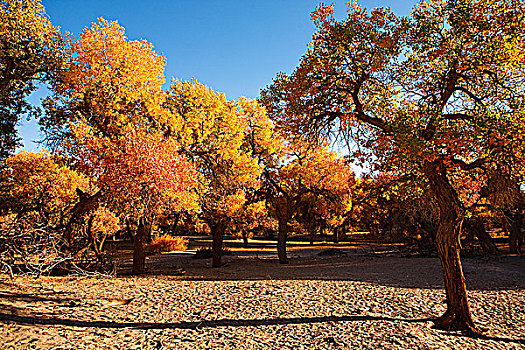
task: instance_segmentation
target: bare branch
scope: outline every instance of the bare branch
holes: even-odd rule
[[[464,93],[477,103],[484,105],[482,98],[481,98],[477,96],[469,90],[467,88],[459,86],[455,88],[455,91],[460,91]]]

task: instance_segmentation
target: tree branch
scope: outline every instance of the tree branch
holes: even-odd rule
[[[450,120],[473,120],[474,117],[473,116],[462,113],[449,113],[447,114],[443,114],[442,117],[443,119]]]
[[[477,103],[484,105],[482,99],[475,95],[470,91],[464,87],[459,86],[454,89],[454,91],[459,91],[463,92]]]
[[[463,170],[465,171],[472,170],[477,168],[481,168],[487,160],[485,159],[487,158],[480,158],[472,162],[468,163],[462,160],[453,158],[452,157],[451,162],[454,164],[458,166]]]
[[[456,68],[456,64],[457,63],[453,62],[452,66],[447,74],[446,82],[444,84],[443,90],[441,96],[441,101],[440,110],[442,110],[446,105],[456,89],[456,85],[458,78],[458,74]],[[420,134],[425,140],[430,141],[434,136],[436,132],[436,127],[435,123],[437,118],[434,116],[429,119],[429,120],[424,130],[422,130]]]
[[[354,90],[351,94],[355,107],[355,117],[359,120],[381,129],[384,132],[388,134],[391,132],[391,128],[385,121],[380,118],[375,117],[367,115],[364,111],[364,109],[358,95],[362,84],[367,77],[363,77],[359,82],[357,82]]]

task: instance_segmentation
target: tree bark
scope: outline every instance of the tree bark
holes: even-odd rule
[[[138,225],[137,232],[134,239],[133,265],[132,274],[139,274],[144,273],[145,269],[146,248],[146,244],[147,238],[151,230],[151,226],[145,218],[141,218]]]
[[[510,253],[517,254],[521,253],[521,249],[523,244],[523,237],[521,232],[521,228],[523,220],[523,214],[518,210],[512,217],[512,221],[510,229],[509,237],[509,241]]]
[[[146,241],[148,244],[152,242],[153,238],[152,234],[153,234],[152,230],[151,229],[147,232]]]
[[[429,182],[430,187],[438,204],[440,217],[436,236],[435,243],[441,263],[447,299],[447,309],[444,315],[434,320],[434,327],[438,329],[455,329],[475,333],[479,333],[474,324],[468,302],[467,292],[464,275],[460,258],[460,243],[461,225],[464,213],[456,192],[447,178],[445,165],[439,161],[424,164],[424,172]]]
[[[226,226],[224,222],[220,221],[213,223],[212,225],[213,238],[212,243],[212,267],[218,267],[222,266],[222,262],[221,262],[224,234]]]
[[[93,232],[92,226],[93,226],[94,215],[91,215],[88,220],[86,230],[90,239],[90,243],[89,244],[93,246],[93,250],[97,258],[101,257],[100,256],[100,251],[98,250],[98,246],[95,235],[97,233]]]
[[[242,230],[243,247],[246,248],[248,248],[249,244],[248,239],[248,233],[244,230]]]
[[[284,264],[288,264],[289,262],[287,257],[286,248],[286,244],[288,233],[289,228],[288,227],[288,220],[285,218],[280,218],[278,224],[278,237],[277,248],[279,263]]]
[[[334,243],[339,243],[340,241],[340,237],[342,229],[340,226],[339,227],[335,227],[333,233],[334,237]]]
[[[177,227],[179,222],[182,215],[181,212],[178,212],[175,217],[175,219],[172,225],[170,225],[170,228],[168,233],[174,235],[176,234]]]

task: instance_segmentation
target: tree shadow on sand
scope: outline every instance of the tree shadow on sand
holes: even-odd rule
[[[48,293],[48,295],[52,294],[56,294],[61,295],[56,297],[52,296],[32,294],[26,293],[6,291],[0,291],[0,300],[5,299],[10,301],[31,302],[50,302],[57,303],[61,304],[67,302],[74,301],[77,299],[62,296],[63,293]]]
[[[72,327],[122,329],[126,328],[144,330],[172,329],[195,330],[206,328],[229,327],[252,327],[282,325],[289,325],[310,324],[332,322],[357,322],[374,321],[414,323],[421,323],[433,320],[429,318],[402,318],[382,316],[362,315],[311,317],[274,318],[262,319],[229,319],[173,322],[126,322],[104,321],[89,321],[65,319],[55,317],[27,316],[23,316],[0,313],[0,321],[5,322],[11,322],[22,325],[56,325]],[[515,339],[500,337],[476,335],[471,337],[484,340],[488,340],[506,343],[525,344],[525,339]],[[461,335],[454,333],[449,333],[452,335]]]

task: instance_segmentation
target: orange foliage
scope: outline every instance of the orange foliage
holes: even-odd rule
[[[141,124],[147,124],[144,118],[149,115],[159,119],[164,111],[161,107],[162,97],[162,85],[165,81],[164,74],[165,59],[154,52],[152,44],[142,41],[131,41],[126,37],[124,29],[116,22],[110,22],[100,18],[98,23],[94,23],[80,34],[78,40],[70,40],[68,53],[70,58],[59,77],[59,83],[54,88],[57,93],[65,98],[68,104],[81,104],[83,109],[89,109],[90,113],[82,113],[82,117],[87,119],[90,125],[95,125],[102,133],[117,132],[124,125],[128,125],[131,121]]]
[[[55,104],[62,109],[68,120],[63,122],[68,126],[68,136],[61,145],[74,156],[80,167],[96,178],[100,186],[108,190],[114,204],[119,203],[121,211],[127,211],[126,215],[139,216],[148,215],[153,217],[165,207],[175,210],[196,208],[196,197],[194,190],[197,185],[197,175],[194,167],[185,156],[179,154],[180,144],[174,139],[165,140],[162,127],[172,113],[163,106],[165,95],[163,91],[165,59],[154,52],[152,45],[144,41],[130,41],[125,35],[124,29],[115,22],[99,19],[98,23],[93,24],[82,32],[77,40],[71,40],[69,49],[70,57],[55,87]]]
[[[130,133],[117,142],[106,139],[100,139],[85,137],[79,138],[76,146],[82,145],[77,154],[83,165],[89,168],[90,173],[99,174],[98,180],[113,190],[115,195],[133,203],[142,201],[141,197],[151,194],[157,196],[174,210],[196,208],[197,197],[193,189],[198,186],[195,167],[184,157],[178,154],[179,146],[172,140],[163,140],[158,136],[138,131],[130,131]]]
[[[94,217],[91,230],[94,235],[98,237],[105,237],[116,232],[121,229],[119,218],[115,216],[115,214],[104,206],[99,206],[93,215]]]
[[[165,233],[164,235],[157,237],[150,243],[148,247],[150,251],[159,253],[163,252],[180,251],[185,251],[187,248],[187,239],[180,237],[174,237]]]

